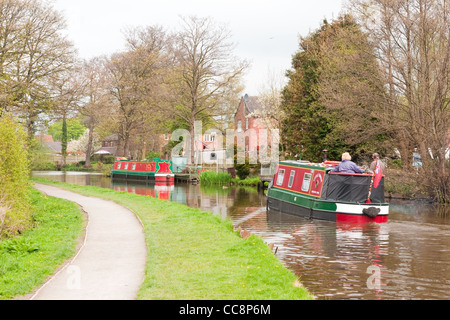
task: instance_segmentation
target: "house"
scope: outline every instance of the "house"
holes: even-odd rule
[[[234,118],[236,134],[240,139],[244,139],[244,141],[236,141],[238,144],[244,142],[245,151],[255,151],[260,149],[260,142],[258,138],[262,129],[266,130],[268,129],[264,122],[259,115],[262,111],[262,104],[257,96],[248,96],[247,94],[241,98],[241,99]],[[270,141],[269,136],[267,141]]]
[[[48,153],[53,154],[61,154],[62,152],[62,143],[59,141],[54,141],[52,135],[45,135],[41,134],[43,135],[35,135],[35,139],[38,141],[47,149]]]
[[[102,145],[100,149],[96,150],[96,152],[94,153],[101,154],[108,154],[116,156],[118,144],[119,141],[118,134],[113,134],[109,136],[108,136],[102,141]]]
[[[58,141],[54,141],[52,135],[35,135],[35,139],[41,143],[46,150],[46,152],[49,156],[49,160],[52,162],[61,164],[63,162],[62,149],[62,142]],[[75,151],[72,147],[72,142],[68,142],[66,153],[65,164],[73,163],[77,163],[85,158],[85,154],[79,151]]]

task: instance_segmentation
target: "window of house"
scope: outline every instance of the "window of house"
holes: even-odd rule
[[[245,129],[248,130],[249,128],[249,120],[250,119],[246,118],[246,122]]]
[[[308,192],[310,187],[311,178],[312,174],[310,173],[305,173],[304,176],[301,191],[306,192]]]
[[[242,121],[240,120],[238,120],[237,125],[237,132],[242,132]]]
[[[204,137],[204,141],[207,142],[214,142],[215,140],[216,133],[214,132],[210,134],[205,134]]]
[[[278,173],[276,184],[280,186],[283,184],[285,169],[280,169]]]
[[[288,187],[291,188],[293,184],[295,175],[295,171],[293,170],[291,170],[290,175],[289,181],[288,183]]]

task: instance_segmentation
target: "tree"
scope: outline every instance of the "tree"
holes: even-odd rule
[[[300,51],[296,53],[293,59],[293,69],[288,71],[289,82],[284,89],[282,107],[286,115],[282,125],[282,135],[288,151],[301,154],[309,160],[320,162],[323,158],[323,149],[327,149],[331,158],[338,158],[343,151],[351,151],[356,158],[360,154],[379,151],[384,141],[388,139],[378,119],[378,111],[382,103],[384,89],[377,62],[373,56],[373,48],[360,28],[350,15],[344,15],[329,23],[325,20],[320,28],[300,41]]]
[[[62,124],[61,133],[62,152],[63,160],[62,165],[64,166],[66,162],[68,139],[68,134],[67,119],[76,115],[80,109],[85,88],[83,80],[79,75],[79,69],[74,68],[66,73],[61,74],[57,77],[53,79],[52,87],[53,95],[53,106],[52,111],[55,116],[61,119]]]
[[[66,122],[67,130],[67,137],[68,141],[72,140],[76,140],[80,138],[85,132],[86,128],[81,122],[78,118],[68,118]],[[58,141],[62,141],[63,130],[62,129],[63,123],[61,119],[49,126],[48,131],[48,135],[52,135],[53,139]]]
[[[209,18],[192,17],[182,18],[183,30],[177,34],[176,41],[177,67],[176,71],[179,76],[174,84],[174,90],[176,90],[176,102],[172,110],[173,114],[187,123],[191,136],[191,150],[195,151],[194,126],[196,121],[204,121],[210,119],[214,113],[215,108],[219,105],[225,95],[237,85],[238,81],[248,66],[247,62],[239,59],[232,54],[235,45],[229,41],[231,36],[229,31],[224,27],[216,24]],[[191,152],[190,162],[194,163],[194,152]]]
[[[385,127],[381,119],[384,109],[385,84],[377,61],[374,56],[374,48],[368,39],[368,35],[364,33],[353,17],[347,14],[340,17],[327,26],[324,32],[320,50],[322,65],[322,70],[320,80],[320,99],[325,108],[324,116],[330,125],[330,130],[326,138],[327,148],[331,151],[330,155],[337,157],[344,151],[351,151],[356,156],[378,152],[385,154],[391,146],[392,131]],[[335,147],[340,145],[344,147],[340,150]]]
[[[0,88],[3,92],[0,96],[0,115],[6,111],[13,111],[21,117],[26,124],[29,137],[32,137],[34,130],[34,122],[38,120],[39,114],[50,109],[52,105],[49,84],[58,74],[67,71],[67,65],[72,63],[74,59],[74,51],[72,46],[60,32],[65,28],[65,23],[61,15],[57,12],[47,3],[43,3],[37,0],[0,0]]]
[[[113,105],[108,90],[108,85],[105,64],[105,59],[101,58],[95,58],[84,62],[82,76],[84,78],[86,101],[80,110],[80,114],[83,119],[82,121],[87,127],[87,140],[83,145],[84,149],[82,151],[86,153],[85,167],[91,167],[90,159],[94,151],[94,145],[97,127],[104,121],[109,121],[110,112],[113,110]]]
[[[119,134],[120,148],[120,153],[127,157],[131,155],[130,150],[132,139],[144,135],[149,135],[149,131],[155,128],[160,108],[159,104],[163,100],[159,98],[162,94],[160,90],[164,84],[165,73],[170,71],[170,65],[167,60],[169,39],[164,30],[158,27],[149,27],[144,30],[138,29],[129,31],[127,38],[128,47],[126,52],[113,55],[106,64],[109,74],[110,92],[117,106],[115,115],[118,126],[117,130]]]
[[[292,69],[288,70],[286,74],[289,80],[282,92],[283,99],[281,106],[285,116],[281,124],[281,134],[286,151],[299,155],[312,161],[320,160],[322,151],[326,145],[324,141],[328,130],[328,122],[320,113],[324,108],[319,99],[319,91],[320,63],[319,55],[315,53],[320,47],[316,44],[322,30],[319,30],[305,38],[300,38],[300,50],[293,56],[292,63]]]
[[[441,201],[450,203],[450,173],[448,161],[444,158],[448,143],[450,120],[449,101],[450,93],[450,9],[448,0],[399,0],[395,1],[379,0],[352,0],[350,8],[370,36],[370,40],[376,49],[376,56],[381,67],[387,88],[385,99],[384,126],[395,131],[397,139],[404,142],[402,157],[404,165],[409,165],[412,148],[418,148],[422,156],[425,188]]]
[[[29,166],[27,155],[26,144],[27,138],[22,126],[18,125],[9,115],[5,114],[0,120],[0,218],[0,238],[3,236],[13,236],[31,226],[31,214],[29,205],[30,197],[30,189],[28,188]]]

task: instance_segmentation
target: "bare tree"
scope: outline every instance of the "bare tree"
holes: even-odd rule
[[[175,85],[177,102],[172,110],[174,115],[187,122],[191,136],[191,150],[195,150],[194,127],[195,121],[202,121],[208,119],[214,114],[214,110],[219,104],[223,96],[234,87],[248,66],[248,62],[239,59],[232,54],[235,44],[230,41],[231,35],[227,28],[217,24],[210,18],[200,18],[192,16],[186,18],[182,18],[183,28],[176,38],[177,59],[179,76]],[[190,162],[194,163],[194,152],[192,152]]]
[[[64,74],[60,74],[60,77],[54,79],[52,86],[53,95],[52,99],[53,103],[52,112],[56,118],[60,118],[62,121],[62,153],[63,159],[62,166],[66,165],[67,147],[68,143],[67,130],[67,119],[76,115],[81,108],[83,96],[84,96],[85,86],[84,79],[79,75],[80,71],[79,68],[73,68]]]
[[[387,85],[385,123],[395,128],[400,138],[409,141],[408,145],[419,149],[424,162],[424,169],[428,168],[427,177],[437,177],[430,187],[441,200],[448,202],[450,177],[448,166],[446,166],[445,153],[447,147],[450,123],[449,101],[450,93],[450,4],[448,0],[351,0],[350,7],[371,36],[373,44],[377,47],[377,57],[384,72]],[[409,153],[403,153],[403,160],[408,161]]]
[[[38,115],[51,107],[50,93],[48,88],[49,82],[59,73],[65,72],[74,60],[74,51],[72,46],[60,32],[65,28],[65,23],[61,15],[57,12],[47,3],[43,3],[37,0],[0,0],[0,88],[2,92],[0,99],[0,113],[6,109],[11,109],[23,117],[28,129],[28,133],[31,137],[33,130],[33,124],[37,119]]]
[[[269,129],[278,129],[283,118],[284,114],[282,109],[280,108],[282,100],[281,92],[283,88],[284,84],[283,78],[283,74],[279,73],[278,74],[273,70],[269,69],[267,73],[266,82],[262,84],[258,91],[259,101],[262,107],[248,116],[257,116],[264,122],[265,126]]]
[[[145,29],[136,29],[128,30],[127,37],[128,51],[113,55],[107,63],[110,81],[110,91],[117,104],[116,120],[117,120],[121,153],[125,156],[129,156],[132,139],[138,136],[145,135],[154,128],[159,108],[157,106],[161,101],[160,87],[164,82],[166,72],[170,72],[169,53],[167,48],[168,38],[164,30],[158,27],[149,27]]]
[[[85,101],[80,111],[80,112],[83,117],[83,123],[88,127],[88,136],[86,149],[82,151],[86,152],[85,167],[91,167],[90,158],[93,152],[94,133],[98,125],[110,117],[113,110],[113,106],[111,100],[108,90],[105,67],[104,64],[104,59],[97,57],[85,62],[83,68],[83,76],[85,84]]]

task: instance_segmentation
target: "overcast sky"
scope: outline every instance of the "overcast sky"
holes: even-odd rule
[[[252,67],[245,78],[245,92],[251,95],[257,95],[261,85],[267,82],[268,71],[281,74],[291,66],[291,57],[298,49],[299,34],[304,36],[318,28],[323,20],[336,18],[340,13],[343,0],[180,0],[53,0],[55,8],[63,13],[68,23],[68,36],[78,50],[81,57],[87,59],[97,56],[114,53],[123,50],[124,40],[122,32],[125,27],[160,25],[170,30],[180,30],[180,16],[195,15],[199,17],[213,17],[217,22],[227,24],[233,36],[233,41],[237,44],[235,55],[252,62]]]

